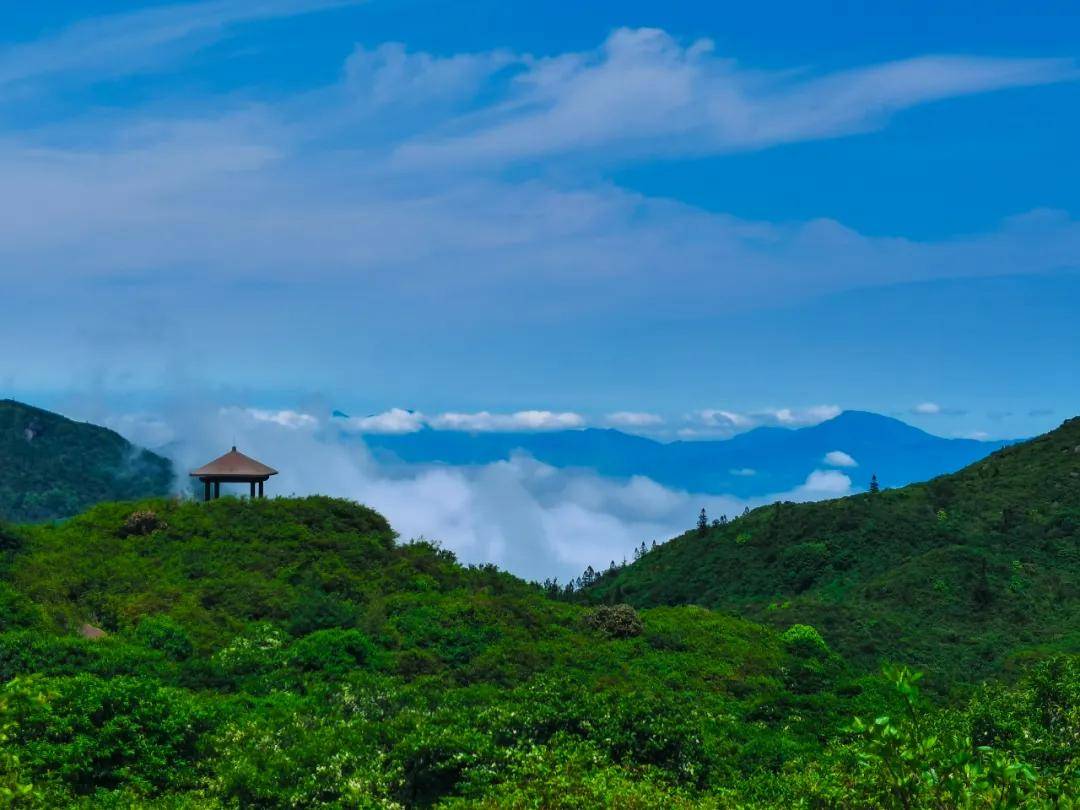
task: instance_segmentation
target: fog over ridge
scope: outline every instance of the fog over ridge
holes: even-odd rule
[[[742,499],[727,495],[692,493],[664,486],[642,475],[621,479],[606,477],[587,469],[559,469],[519,452],[504,461],[474,466],[393,463],[374,458],[360,436],[347,434],[334,420],[319,420],[298,411],[271,411],[188,402],[172,405],[153,415],[104,415],[100,420],[134,440],[172,458],[178,470],[178,491],[189,495],[187,472],[234,446],[281,471],[267,485],[268,495],[320,494],[346,498],[371,506],[386,516],[404,541],[420,537],[439,542],[469,564],[493,563],[527,579],[557,578],[563,583],[589,566],[601,567],[630,558],[641,543],[662,542],[692,527],[699,510],[704,507],[710,516],[737,515],[747,508],[778,500],[801,501],[843,496],[852,491],[850,478],[836,470],[809,470],[804,484],[791,491],[754,499]]]

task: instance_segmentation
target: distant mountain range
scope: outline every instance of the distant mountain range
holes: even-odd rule
[[[455,466],[487,464],[508,458],[516,452],[525,452],[540,461],[561,468],[587,468],[612,477],[646,476],[669,487],[704,493],[724,493],[746,498],[785,492],[803,484],[812,470],[834,468],[850,477],[855,488],[865,489],[875,472],[883,487],[895,487],[956,471],[1014,442],[940,438],[893,418],[869,412],[846,411],[832,419],[810,427],[795,429],[760,427],[726,440],[661,442],[611,429],[591,429],[536,433],[472,433],[426,429],[410,434],[366,434],[363,440],[380,459],[417,463],[442,463]]]

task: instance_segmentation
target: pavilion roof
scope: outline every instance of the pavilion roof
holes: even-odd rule
[[[201,477],[224,476],[236,477],[243,476],[259,477],[275,475],[278,471],[238,451],[234,445],[229,452],[190,473],[191,477]]]

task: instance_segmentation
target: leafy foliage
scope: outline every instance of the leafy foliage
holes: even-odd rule
[[[463,568],[449,552],[429,543],[400,544],[381,515],[345,500],[309,498],[193,503],[102,504],[62,524],[24,527],[0,579],[0,608],[18,620],[0,630],[1,789],[9,802],[32,807],[292,807],[683,808],[993,805],[998,798],[1038,808],[1080,790],[1079,662],[1066,656],[1042,662],[1014,684],[988,683],[963,703],[935,706],[919,697],[908,669],[877,676],[845,662],[814,627],[800,623],[776,629],[699,607],[575,606],[489,566]],[[162,521],[149,535],[122,531],[131,514],[148,509]],[[108,630],[105,638],[85,639],[74,631],[88,620]]]

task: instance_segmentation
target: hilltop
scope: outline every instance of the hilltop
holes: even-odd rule
[[[133,445],[115,432],[95,425],[73,421],[58,414],[10,400],[0,400],[0,518],[12,521],[35,521],[69,517],[98,502],[164,495],[170,491],[174,477],[172,465],[169,460]]]
[[[0,566],[0,787],[9,803],[30,807],[253,807],[710,808],[820,806],[938,806],[1007,795],[1032,806],[1076,789],[1073,708],[1079,698],[1077,661],[1065,658],[1045,662],[1012,688],[989,685],[966,705],[938,710],[920,701],[912,673],[862,674],[829,649],[814,629],[798,625],[782,631],[696,607],[590,608],[549,599],[539,588],[488,566],[463,568],[449,552],[427,542],[401,544],[380,514],[346,501],[314,497],[249,501],[228,498],[206,504],[163,500],[102,504],[67,522],[5,529]],[[889,715],[890,748],[878,745],[881,723],[852,727],[852,718]],[[936,729],[940,741],[926,745],[919,724]]]
[[[994,672],[1026,656],[1080,647],[1080,420],[1074,418],[1043,437],[1002,449],[961,471],[919,484],[819,503],[771,505],[703,533],[691,531],[655,549],[630,566],[601,577],[582,597],[589,601],[625,601],[637,606],[698,604],[779,626],[808,622],[853,660],[869,666],[882,659],[918,664],[962,684]]]
[[[366,434],[363,441],[384,459],[420,463],[471,465],[493,463],[521,450],[551,466],[586,468],[614,477],[645,476],[664,485],[693,492],[726,494],[747,498],[786,492],[804,483],[809,472],[827,465],[824,456],[837,450],[848,455],[857,465],[841,468],[858,489],[865,489],[873,472],[893,487],[957,470],[1012,442],[941,438],[885,415],[860,411],[846,411],[822,423],[802,428],[759,427],[728,439],[663,442],[610,429],[567,430],[542,433],[474,433],[429,429],[398,435]]]

